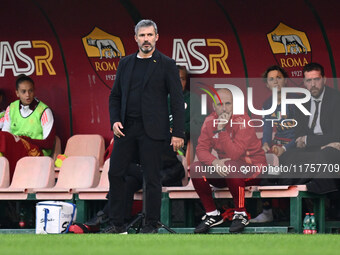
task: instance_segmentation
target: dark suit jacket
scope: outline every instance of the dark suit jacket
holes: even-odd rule
[[[175,64],[175,61],[161,53],[156,49],[152,56],[152,61],[148,67],[147,71],[144,77],[143,83],[142,102],[141,102],[143,122],[146,134],[150,137],[157,140],[168,139],[170,129],[169,125],[167,97],[170,93],[170,101],[174,122],[172,135],[178,137],[184,138],[184,102],[182,88],[179,78],[179,73]],[[111,128],[115,122],[121,122],[124,126],[126,119],[126,114],[127,102],[131,78],[137,53],[124,57],[119,63],[115,81],[109,99],[109,105]]]
[[[308,126],[309,116],[304,115],[301,111],[297,110],[296,113],[296,119],[298,123],[296,129],[296,137],[307,135],[307,148],[319,147],[318,148],[331,142],[340,142],[340,95],[338,91],[332,88],[325,86],[325,91],[324,96],[322,102],[320,114],[320,124],[324,135],[314,135],[312,130]],[[310,111],[311,105],[311,100],[303,105],[307,108],[306,109]]]

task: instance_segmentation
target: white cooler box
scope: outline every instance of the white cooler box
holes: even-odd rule
[[[67,233],[71,224],[75,221],[76,217],[76,205],[67,202],[55,201],[45,201],[37,203],[36,208],[36,234],[54,234]]]

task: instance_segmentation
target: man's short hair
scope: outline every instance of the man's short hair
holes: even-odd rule
[[[180,65],[176,65],[176,66],[178,70],[182,70],[186,72],[187,74],[187,70],[185,66]]]
[[[140,21],[139,21],[135,27],[135,34],[136,36],[138,32],[141,27],[146,27],[153,26],[155,30],[155,34],[157,35],[158,33],[158,29],[156,23],[153,21],[148,19],[144,19]]]
[[[33,84],[34,87],[34,83],[33,79],[28,76],[24,75],[26,74],[22,74],[20,75],[19,75],[16,81],[16,90],[20,89],[19,88],[20,83],[23,83],[21,82],[27,81]]]
[[[322,77],[324,77],[325,73],[324,72],[324,68],[321,64],[313,62],[311,63],[310,63],[304,66],[303,71],[303,77],[305,73],[305,72],[316,71],[320,71]]]

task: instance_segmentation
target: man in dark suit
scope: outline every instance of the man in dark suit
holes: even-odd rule
[[[119,64],[114,84],[109,99],[110,120],[114,135],[114,146],[110,160],[109,179],[110,183],[109,198],[109,216],[111,220],[109,226],[102,232],[107,233],[127,233],[124,226],[125,190],[124,179],[130,162],[138,158],[144,170],[144,178],[146,185],[146,212],[145,224],[140,233],[157,233],[157,224],[160,218],[161,192],[160,170],[162,166],[161,157],[164,142],[169,136],[170,129],[169,124],[167,98],[169,93],[173,118],[173,125],[171,141],[174,151],[184,146],[184,103],[182,89],[175,61],[160,53],[155,47],[159,37],[156,24],[150,20],[142,20],[135,26],[135,39],[139,48],[138,52],[122,59]]]
[[[303,70],[304,80],[304,84],[311,94],[311,100],[304,104],[305,107],[312,115],[305,115],[300,111],[296,111],[296,118],[297,123],[296,130],[296,149],[289,150],[280,158],[280,162],[284,165],[292,164],[296,165],[307,164],[306,167],[310,164],[330,164],[339,163],[340,151],[333,145],[340,141],[340,95],[338,91],[325,85],[327,80],[324,73],[324,69],[319,63],[310,63],[305,66]],[[307,189],[313,192],[322,194],[337,190],[336,180],[331,178],[323,179],[324,175],[313,175],[307,168],[302,171],[306,173],[305,178],[297,179],[281,179],[280,184],[307,184]]]

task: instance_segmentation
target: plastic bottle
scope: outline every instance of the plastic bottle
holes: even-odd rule
[[[317,233],[316,220],[314,214],[315,213],[310,213],[310,226],[311,234],[315,234]]]
[[[309,213],[306,213],[306,215],[303,221],[303,234],[311,234],[310,222],[310,218]]]
[[[25,221],[25,213],[23,208],[22,207],[19,217],[19,226],[20,228],[24,228],[26,224]]]

